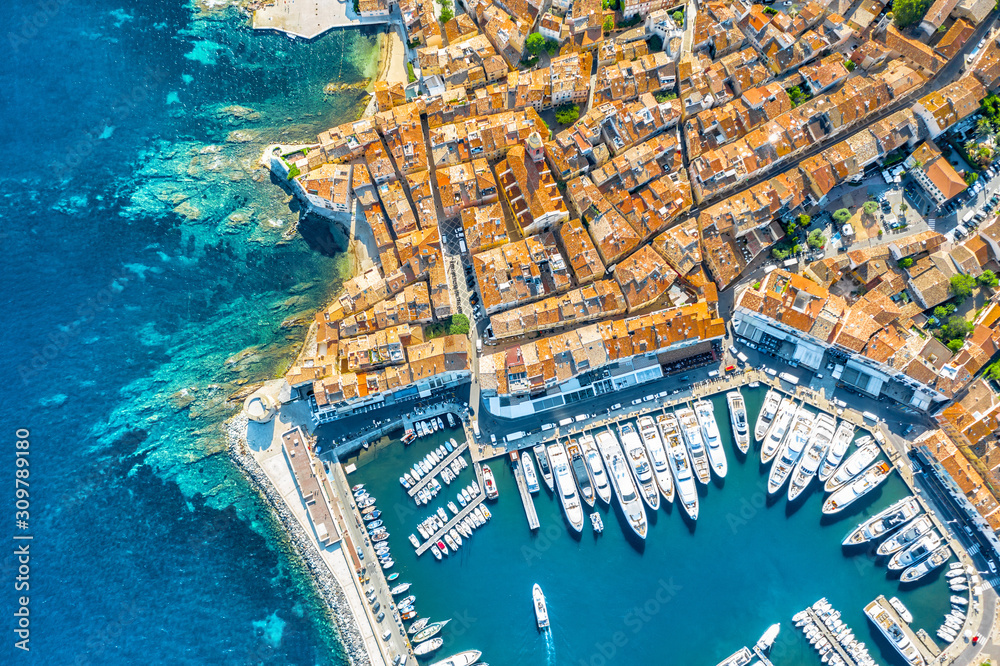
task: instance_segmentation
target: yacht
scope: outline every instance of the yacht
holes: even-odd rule
[[[921,537],[913,544],[907,548],[894,554],[887,564],[888,570],[898,571],[910,567],[923,559],[940,547],[942,543],[940,538],[936,532],[933,531]]]
[[[873,440],[869,440],[849,456],[826,482],[823,489],[827,492],[831,492],[844,485],[853,479],[878,457],[879,451],[877,444]]]
[[[845,420],[841,420],[838,426],[828,453],[818,473],[818,477],[821,482],[826,482],[833,474],[843,459],[850,446],[855,430],[855,426],[851,423]]]
[[[549,466],[549,462],[546,456],[545,447],[543,444],[536,444],[532,449],[538,463],[538,467],[544,481],[551,492],[554,488],[553,477]]]
[[[590,473],[582,454],[582,449],[575,439],[570,439],[566,447],[570,462],[571,467],[583,500],[588,506],[593,507],[595,502],[595,493]]]
[[[785,483],[806,448],[813,426],[815,415],[807,411],[802,405],[797,412],[793,426],[786,436],[769,474],[768,483],[768,494],[775,495]]]
[[[655,512],[659,506],[659,491],[653,478],[652,471],[645,449],[634,425],[630,423],[626,423],[619,428],[620,440],[626,455],[627,460],[636,478],[641,496],[650,508]]]
[[[593,436],[589,434],[585,434],[579,440],[586,462],[590,470],[596,492],[602,501],[609,505],[611,499],[612,492],[607,474]]]
[[[430,654],[441,647],[443,644],[443,639],[439,637],[436,637],[432,639],[418,644],[413,647],[413,654],[419,657]]]
[[[763,441],[761,452],[761,462],[766,464],[773,459],[785,437],[788,429],[797,410],[795,403],[791,398],[786,397],[781,400],[780,405]]]
[[[549,621],[545,597],[540,587],[537,583],[533,585],[532,594],[535,614],[538,628],[542,630],[549,626]]]
[[[887,462],[883,461],[874,464],[865,470],[856,478],[847,484],[839,488],[827,498],[822,510],[824,514],[833,514],[838,513],[857,500],[872,491],[887,479],[892,470],[891,466]]]
[[[520,457],[523,475],[525,479],[527,487],[530,493],[536,493],[540,490],[537,477],[534,466],[532,462],[531,455],[525,450]]]
[[[742,394],[737,390],[726,393],[733,431],[737,446],[742,453],[746,454],[749,448],[750,438],[748,422],[745,404]]]
[[[659,490],[667,502],[672,502],[675,494],[673,479],[667,459],[667,455],[660,434],[652,417],[647,415],[638,418],[639,433],[645,447],[653,469],[653,474]]]
[[[483,464],[482,469],[484,487],[487,498],[492,500],[498,498],[498,491],[492,471],[488,464]]]
[[[775,417],[782,399],[780,393],[774,389],[770,389],[766,395],[755,425],[754,436],[758,442],[764,439]]]
[[[623,513],[632,529],[638,537],[645,539],[648,527],[645,511],[627,464],[622,449],[612,431],[604,430],[597,435],[597,444],[602,456]]]
[[[477,662],[482,654],[479,650],[470,650],[462,652],[440,661],[434,663],[429,666],[471,666]]]
[[[780,631],[780,623],[775,623],[768,628],[755,645],[755,650],[758,650],[762,653],[767,653],[773,645]]]
[[[827,413],[819,413],[816,418],[810,436],[810,441],[803,455],[796,464],[790,479],[788,493],[788,500],[793,501],[807,488],[818,471],[829,450],[835,432],[836,420]]]
[[[704,441],[707,447],[708,455],[712,470],[720,479],[725,477],[727,473],[727,461],[725,451],[722,445],[720,433],[714,414],[714,405],[710,401],[702,399],[694,403],[694,407],[697,419],[701,428]]]
[[[912,521],[900,531],[892,537],[880,544],[876,552],[879,556],[888,556],[911,545],[922,536],[927,533],[934,527],[930,517],[926,515],[922,515]]]
[[[682,433],[687,445],[695,477],[701,484],[707,484],[711,477],[710,466],[701,431],[694,411],[690,408],[682,408],[675,413]]]
[[[906,524],[920,513],[920,507],[915,497],[909,496],[895,503],[862,523],[850,534],[843,540],[843,545],[860,545],[867,542],[880,539]]]
[[[867,604],[864,610],[871,622],[876,625],[885,637],[896,649],[906,662],[912,666],[926,666],[926,662],[917,648],[906,635],[901,627],[893,618],[887,608],[882,606],[881,597]]]
[[[698,514],[698,493],[688,452],[680,434],[677,418],[672,414],[663,414],[658,417],[658,424],[662,438],[665,444],[668,461],[676,483],[676,491],[679,499],[689,517],[693,520],[697,520]]]
[[[547,454],[553,470],[558,494],[568,521],[573,529],[578,533],[582,531],[583,525],[583,512],[576,486],[565,449],[561,443],[557,442],[547,446]]]

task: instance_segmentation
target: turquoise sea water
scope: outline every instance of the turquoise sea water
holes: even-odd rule
[[[399,484],[397,476],[449,436],[461,436],[458,430],[424,439],[407,448],[397,442],[361,454],[351,483],[364,483],[377,499],[391,534],[389,539],[400,580],[412,582],[418,613],[435,619],[454,618],[445,630],[441,655],[463,649],[482,649],[484,660],[494,664],[550,664],[590,666],[644,663],[711,666],[744,645],[752,645],[772,622],[782,622],[782,630],[772,654],[776,666],[821,664],[818,657],[790,620],[792,615],[825,595],[881,663],[897,664],[898,657],[868,623],[861,609],[879,594],[899,596],[914,614],[914,628],[926,628],[932,636],[950,604],[943,577],[933,576],[915,589],[900,589],[898,581],[887,577],[884,565],[863,553],[845,552],[840,542],[859,521],[906,495],[906,487],[896,473],[879,489],[835,520],[821,518],[822,496],[815,481],[807,498],[790,507],[783,495],[773,502],[766,499],[766,473],[755,450],[745,461],[730,445],[728,478],[701,489],[700,516],[694,528],[682,519],[680,507],[662,507],[651,519],[646,543],[634,542],[613,498],[611,509],[597,502],[606,530],[595,537],[587,520],[581,537],[570,534],[557,499],[543,486],[535,501],[542,528],[530,534],[509,463],[499,458],[491,463],[501,495],[490,507],[494,518],[455,554],[438,563],[429,552],[418,560],[407,538],[421,519],[443,505],[474,478],[471,466],[428,507],[416,507]],[[552,627],[548,635],[537,632],[531,604],[531,587],[537,581],[546,594]],[[731,442],[731,428],[724,394],[712,398],[723,440]],[[743,389],[753,424],[763,399],[763,389]]]
[[[225,399],[242,386],[274,377],[286,368],[306,330],[300,324],[336,292],[350,266],[325,224],[310,222],[290,233],[298,214],[255,162],[270,141],[312,140],[320,130],[353,118],[368,99],[361,88],[323,95],[327,82],[362,82],[377,62],[377,34],[359,31],[336,32],[310,45],[249,31],[246,18],[232,8],[206,14],[179,0],[150,0],[128,4],[29,2],[5,22],[0,94],[0,235],[3,241],[3,438],[4,538],[13,537],[14,429],[31,431],[31,574],[32,652],[23,656],[42,664],[341,664],[343,659],[337,637],[276,523],[227,459],[220,423],[232,413]],[[12,609],[14,559],[5,547],[0,569],[5,609]],[[10,634],[0,650],[0,663],[16,663]]]

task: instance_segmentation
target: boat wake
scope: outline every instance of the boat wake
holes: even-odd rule
[[[543,634],[545,639],[546,647],[547,663],[550,666],[554,666],[556,663],[556,657],[554,640],[552,634],[551,626],[544,629]]]

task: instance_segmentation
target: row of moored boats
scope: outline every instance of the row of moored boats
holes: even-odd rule
[[[435,471],[440,464],[459,447],[458,443],[452,438],[430,452],[399,478],[400,483],[406,491],[415,486],[424,478]],[[446,465],[440,472],[441,480],[445,485],[449,485],[458,478],[461,471],[468,467],[468,463],[461,454]],[[426,484],[412,497],[419,506],[427,504],[436,497],[443,487],[436,477],[424,482]]]
[[[952,608],[944,617],[942,624],[937,631],[938,637],[950,643],[955,641],[960,634],[968,612],[969,598],[968,594],[953,594],[950,598]],[[956,562],[949,565],[949,570],[945,574],[952,592],[968,592],[970,584],[974,584],[976,574],[974,569]]]
[[[382,569],[389,570],[395,565],[389,550],[388,539],[389,533],[381,517],[381,512],[377,509],[375,498],[368,493],[363,484],[357,484],[352,489],[356,505],[364,521],[364,527],[375,551]]]
[[[842,621],[840,611],[833,608],[825,597],[812,604],[811,609],[804,610],[793,616],[794,625],[801,629],[806,637],[819,654],[822,662],[834,666],[876,666],[876,663],[869,653],[865,643],[856,638],[852,629]]]
[[[463,539],[469,539],[475,530],[484,525],[493,516],[485,505],[480,504],[470,511],[432,544],[430,550],[436,559],[440,560],[452,552],[457,552],[463,543]],[[460,491],[456,498],[461,508],[453,500],[447,503],[448,511],[440,507],[417,525],[417,530],[424,541],[432,538],[443,530],[470,503],[480,496],[480,488],[478,482],[474,481]],[[411,533],[408,538],[415,549],[420,548],[421,540]]]
[[[407,429],[404,433],[402,440],[407,445],[413,442],[415,439],[429,436],[438,431],[444,429],[444,423],[440,417],[434,417],[421,421],[415,421],[413,429]],[[445,414],[448,422],[448,427],[455,427],[456,423],[452,414],[449,412]]]

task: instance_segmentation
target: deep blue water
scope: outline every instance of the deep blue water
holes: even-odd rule
[[[4,617],[0,663],[344,664],[339,643],[309,584],[266,510],[226,458],[220,424],[231,412],[224,400],[243,383],[279,376],[306,329],[281,323],[292,317],[308,316],[337,290],[349,263],[323,225],[307,224],[302,234],[286,233],[297,218],[284,193],[255,164],[264,144],[309,139],[326,127],[354,118],[367,96],[358,88],[323,96],[327,81],[362,82],[377,56],[377,36],[356,31],[332,34],[312,44],[293,43],[277,35],[254,35],[233,8],[207,14],[176,0],[42,4],[27,2],[5,12],[0,103],[0,236],[4,248],[0,486],[4,556],[0,561],[0,606]],[[24,531],[14,526],[15,429],[30,429],[30,518]],[[15,592],[14,534],[32,536],[28,592]],[[30,654],[14,649],[16,596],[30,596]]]

